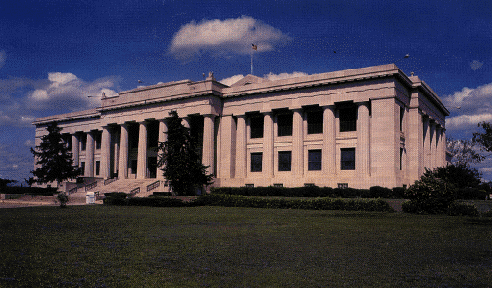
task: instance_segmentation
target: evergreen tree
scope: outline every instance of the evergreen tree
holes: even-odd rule
[[[158,165],[163,172],[164,177],[169,181],[172,191],[180,195],[195,195],[195,188],[200,188],[206,185],[212,184],[213,175],[206,172],[207,167],[202,164],[197,148],[197,142],[190,134],[190,129],[182,125],[179,117],[176,111],[171,111],[168,123],[167,142],[159,142],[159,152],[160,150]]]
[[[81,169],[73,165],[72,156],[71,152],[66,144],[63,140],[61,133],[60,133],[62,129],[58,127],[56,123],[52,123],[47,126],[48,134],[41,138],[42,141],[40,145],[35,147],[35,149],[31,148],[31,152],[34,156],[36,160],[36,164],[41,166],[40,167],[30,172],[34,175],[34,181],[40,184],[53,182],[56,181],[59,183],[65,180],[77,177],[81,174]]]

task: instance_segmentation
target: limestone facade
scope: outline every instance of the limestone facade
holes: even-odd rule
[[[36,146],[46,132],[46,125],[56,121],[72,151],[74,163],[83,168],[85,177],[142,179],[149,178],[165,181],[160,170],[156,166],[158,154],[155,150],[159,142],[166,142],[167,118],[174,109],[202,144],[202,161],[215,176],[214,186],[271,186],[296,187],[313,184],[318,186],[368,188],[375,185],[389,187],[411,185],[426,169],[445,165],[445,118],[449,113],[432,89],[416,76],[407,76],[393,64],[380,66],[339,71],[274,81],[249,75],[229,87],[217,82],[211,73],[203,82],[186,80],[159,84],[122,92],[112,97],[103,97],[101,106],[95,109],[38,119],[33,123],[36,127]]]

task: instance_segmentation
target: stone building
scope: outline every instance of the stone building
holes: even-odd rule
[[[374,185],[389,187],[410,185],[424,172],[424,168],[432,168],[445,165],[445,118],[449,113],[432,89],[416,76],[407,76],[393,64],[380,66],[339,71],[273,81],[250,75],[229,86],[216,82],[212,73],[203,81],[184,80],[143,87],[120,93],[116,96],[102,98],[101,108],[37,119],[34,123],[36,127],[36,146],[45,133],[47,124],[57,122],[72,150],[74,163],[83,168],[86,179],[119,179],[115,182],[144,180],[165,183],[162,173],[156,166],[158,157],[155,147],[166,140],[166,117],[175,109],[193,134],[201,139],[202,161],[216,177],[214,186],[272,186],[295,187],[313,184],[319,186],[367,188]]]

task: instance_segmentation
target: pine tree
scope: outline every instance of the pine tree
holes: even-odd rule
[[[68,147],[64,142],[61,133],[60,133],[62,129],[58,127],[56,123],[52,123],[47,126],[48,134],[41,138],[42,141],[40,145],[35,147],[35,149],[31,148],[31,152],[34,156],[36,160],[36,164],[41,166],[31,172],[34,176],[36,183],[43,184],[58,181],[58,183],[68,179],[75,178],[81,174],[81,169],[73,165],[72,154]]]
[[[207,167],[202,164],[197,148],[197,142],[190,134],[190,129],[182,125],[179,117],[176,111],[171,111],[168,123],[167,141],[158,143],[160,152],[158,165],[161,169],[165,178],[169,181],[172,191],[180,195],[194,195],[197,188],[212,184],[213,174],[207,174]]]

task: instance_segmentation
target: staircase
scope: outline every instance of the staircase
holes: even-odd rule
[[[94,192],[99,192],[99,195],[104,195],[104,193],[119,192],[123,192],[128,194],[140,187],[140,191],[136,192],[133,196],[140,197],[146,197],[151,195],[155,192],[162,192],[167,191],[167,187],[163,187],[163,181],[161,181],[161,184],[157,187],[150,191],[147,191],[147,186],[148,186],[154,183],[159,180],[155,179],[120,179],[110,183],[107,185],[100,184],[89,191]]]

